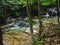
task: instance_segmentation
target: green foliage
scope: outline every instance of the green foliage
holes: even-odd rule
[[[2,0],[0,3],[0,20],[3,18],[5,18],[4,13],[4,5],[2,4]]]
[[[41,4],[42,5],[47,6],[51,5],[52,2],[53,6],[56,2],[56,0],[40,0]]]
[[[22,5],[26,6],[27,2],[26,4],[26,0],[8,0],[7,2],[11,4],[15,4]],[[30,4],[33,4],[34,2],[34,0],[30,0]]]
[[[27,5],[26,0],[2,0],[0,1],[0,19],[3,19],[6,18],[6,16],[10,16],[10,15],[13,15],[13,18],[14,16],[25,15],[26,14],[26,5]],[[40,4],[44,6],[50,6],[51,5],[51,2],[54,5],[56,4],[56,0],[40,0]],[[32,9],[35,14],[37,12],[37,5],[36,5],[37,0],[30,0],[30,5],[31,5]],[[5,16],[5,8],[6,8],[7,11],[6,11],[6,13],[8,13],[8,14],[6,14],[6,16]],[[33,15],[36,15],[32,13]],[[23,11],[25,11],[23,12]],[[6,7],[5,7],[6,6]],[[35,11],[35,12],[34,11]]]
[[[44,45],[45,41],[44,40],[38,41],[36,38],[35,41],[34,45]],[[28,45],[33,45],[31,43]]]
[[[8,0],[7,2],[11,4],[15,4],[22,5],[26,6],[27,2],[26,4],[26,0]],[[52,3],[54,5],[56,2],[56,0],[40,0],[41,5],[48,6]],[[34,0],[30,0],[30,4],[33,5],[33,3],[36,1]]]
[[[37,41],[35,45],[43,45],[44,43],[44,41],[42,39],[41,41]]]

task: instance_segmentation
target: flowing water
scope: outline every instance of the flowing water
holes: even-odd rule
[[[29,23],[27,19],[23,19],[25,20],[16,20],[6,26],[9,27],[5,29],[7,30],[25,30],[25,32],[30,32],[30,30]],[[35,24],[34,23],[33,28],[37,28],[37,25]],[[34,32],[38,32],[34,29],[33,30]],[[10,28],[10,26],[11,26],[11,27]]]

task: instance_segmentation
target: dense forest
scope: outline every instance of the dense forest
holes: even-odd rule
[[[29,26],[30,29],[30,32],[31,34],[30,34],[30,37],[31,37],[31,45],[40,45],[41,40],[43,40],[43,38],[44,36],[42,36],[42,32],[43,32],[43,30],[45,30],[46,29],[47,33],[49,33],[49,31],[48,30],[53,30],[52,28],[54,28],[55,31],[54,25],[55,27],[59,28],[60,27],[60,20],[59,19],[60,19],[60,0],[0,0],[0,45],[5,45],[3,44],[3,40],[5,40],[3,39],[3,36],[4,35],[6,30],[4,28],[2,28],[4,26],[8,24],[9,24],[15,21],[15,24],[16,24],[16,22],[18,22],[18,21],[16,21],[18,19],[19,20],[19,19],[23,21],[26,21],[23,19],[28,18],[28,20],[27,21],[29,22],[29,25],[27,27]],[[35,22],[37,21],[36,19],[38,19],[38,23],[36,25],[38,24],[39,25],[37,30],[38,30],[38,33],[36,34],[38,36],[36,37],[37,38],[37,41],[35,40],[35,36],[34,36],[34,30],[33,30],[33,26],[35,23],[33,22],[33,19],[35,20]],[[44,26],[45,25],[44,21],[46,21],[47,20],[47,23],[46,26]],[[57,22],[58,24],[53,24],[53,22],[56,23]],[[23,23],[20,24],[20,27]],[[57,30],[60,30],[60,29],[57,29]],[[28,44],[25,44],[25,45],[28,45]],[[47,44],[47,45],[50,45],[50,44]],[[9,32],[9,30],[7,32]],[[12,21],[13,18],[13,21]],[[12,44],[15,45],[15,44]],[[53,20],[54,19],[54,21]],[[48,21],[50,21],[48,22]],[[51,28],[51,27],[53,27]],[[44,29],[44,28],[46,28]],[[56,17],[57,17],[57,18]],[[56,20],[57,20],[57,21]],[[56,21],[56,22],[55,21]],[[23,25],[24,26],[24,25]],[[17,28],[17,27],[16,27]],[[20,29],[19,29],[20,30]],[[43,42],[43,41],[42,41]],[[20,44],[19,44],[20,45]],[[52,45],[52,44],[51,45]]]
[[[8,17],[15,17],[13,18],[21,16],[24,17],[25,16],[26,17],[27,16],[26,11],[26,7],[27,5],[26,0],[1,0],[0,2],[1,6],[0,7],[0,12],[1,10],[0,15],[1,19]],[[40,3],[41,8],[45,8],[46,11],[48,9],[46,8],[55,7],[56,7],[56,3],[57,5],[56,0],[51,0],[53,1],[49,0],[41,0]],[[38,11],[37,13],[38,2],[35,0],[30,0],[31,12],[32,10],[31,14],[35,16],[36,14],[37,16]]]

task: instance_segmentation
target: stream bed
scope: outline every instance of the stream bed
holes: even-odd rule
[[[24,30],[26,32],[30,33],[30,29],[28,19],[26,18],[23,20],[15,20],[11,23],[4,26],[7,27],[3,30]],[[38,27],[39,26],[35,23],[37,22],[32,22],[34,23],[33,26],[33,32],[37,33],[36,32],[38,31],[36,31]]]

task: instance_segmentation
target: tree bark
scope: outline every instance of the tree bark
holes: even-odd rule
[[[60,23],[59,20],[59,0],[56,0],[57,4],[57,12],[58,20],[57,18],[58,22],[59,23]]]
[[[26,0],[27,4],[27,14],[29,19],[28,20],[30,25],[30,29],[31,35],[32,45],[34,45],[34,41],[33,30],[33,26],[32,19],[31,12],[30,5],[30,1],[28,0]]]
[[[3,33],[1,27],[2,23],[1,22],[4,20],[0,20],[0,41],[0,45],[3,45]],[[0,0],[0,4],[2,8],[3,3],[2,5],[2,0]],[[1,11],[1,10],[0,9],[0,11]],[[0,13],[0,15],[1,15],[1,14]]]
[[[3,45],[3,33],[0,25],[0,45]]]
[[[51,8],[52,6],[52,0],[51,1]]]
[[[40,12],[40,0],[38,0],[38,12],[39,24],[39,34],[38,38],[40,39],[38,39],[40,42],[41,38],[42,28],[42,16]]]

